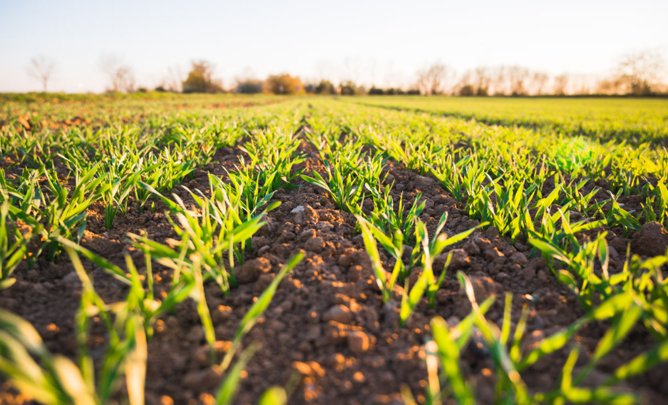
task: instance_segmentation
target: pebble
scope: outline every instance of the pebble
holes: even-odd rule
[[[299,213],[304,212],[305,209],[303,205],[299,205],[291,210],[291,213],[296,214],[294,213]]]
[[[308,240],[316,237],[316,231],[313,229],[306,229],[299,234],[298,239],[300,241],[306,241]]]
[[[356,371],[353,375],[353,380],[358,383],[361,383],[365,381],[365,377],[363,373],[360,371]]]
[[[494,260],[500,257],[505,256],[499,250],[494,247],[486,249],[483,251],[483,255],[489,260]]]
[[[347,323],[351,321],[353,317],[352,313],[346,306],[342,305],[337,305],[332,307],[323,314],[323,320],[326,322],[333,321],[343,323]]]
[[[492,247],[492,244],[490,240],[484,237],[478,237],[478,238],[474,240],[475,245],[481,250],[486,250]]]
[[[518,264],[523,265],[528,263],[528,259],[525,254],[524,254],[520,252],[517,252],[510,256],[510,260],[514,263]]]
[[[293,367],[296,371],[305,376],[316,376],[320,377],[324,376],[325,372],[321,365],[314,361],[304,362],[298,361],[293,362]]]
[[[370,341],[369,336],[365,333],[361,331],[353,331],[348,333],[347,339],[350,350],[354,353],[362,353],[368,351],[370,345]]]
[[[431,178],[425,176],[417,175],[415,177],[415,185],[419,187],[428,187],[433,186],[434,182],[435,181]]]
[[[78,276],[73,270],[72,272],[68,273],[62,280],[65,285],[69,287],[75,287],[80,285],[81,283]]]

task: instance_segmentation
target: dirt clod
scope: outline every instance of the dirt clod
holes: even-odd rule
[[[649,256],[655,256],[665,254],[668,247],[668,232],[659,222],[648,222],[650,223],[645,223],[635,235],[632,241],[632,247],[634,251],[642,255]]]
[[[351,321],[353,317],[353,315],[349,308],[343,305],[337,305],[327,310],[323,315],[323,320],[326,322],[333,321],[341,323],[347,323]]]
[[[315,237],[306,241],[305,245],[304,243],[304,248],[308,251],[316,252],[320,252],[324,247],[325,243],[323,239],[319,237]]]
[[[365,352],[369,349],[370,345],[370,341],[369,336],[365,333],[361,331],[353,331],[348,333],[347,339],[350,350],[354,353],[360,353]]]
[[[236,274],[237,280],[240,284],[245,284],[254,282],[257,280],[261,273],[266,273],[270,271],[272,267],[270,261],[263,257],[247,261],[238,269]]]

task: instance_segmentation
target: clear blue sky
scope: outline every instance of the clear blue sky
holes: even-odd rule
[[[667,54],[668,48],[668,0],[619,0],[505,1],[481,0],[467,1],[373,0],[194,1],[0,0],[0,91],[40,90],[39,83],[25,72],[31,57],[41,54],[53,59],[58,65],[49,89],[71,91],[102,91],[108,82],[99,65],[104,55],[114,55],[133,68],[139,85],[153,86],[172,68],[185,73],[192,59],[207,59],[215,64],[216,74],[227,85],[250,68],[257,76],[287,71],[311,78],[330,76],[336,80],[351,77],[363,82],[383,85],[408,83],[418,68],[433,61],[445,62],[460,71],[477,65],[518,64],[552,73],[605,73],[621,55],[632,50],[651,49]]]

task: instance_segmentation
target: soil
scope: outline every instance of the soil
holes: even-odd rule
[[[225,352],[242,317],[291,255],[300,250],[307,256],[281,284],[265,316],[243,341],[261,344],[246,370],[235,403],[255,403],[262,392],[272,385],[288,387],[291,404],[388,404],[401,403],[400,390],[404,383],[423,403],[427,379],[423,346],[430,333],[429,322],[436,314],[453,323],[468,315],[470,306],[456,279],[455,272],[461,270],[471,278],[478,301],[494,294],[498,298],[486,317],[500,325],[504,293],[513,293],[513,322],[517,322],[523,305],[529,307],[526,347],[578,319],[584,313],[575,296],[556,282],[542,258],[532,257],[528,246],[501,238],[494,229],[479,231],[453,247],[453,261],[433,308],[422,301],[405,327],[399,327],[397,298],[384,305],[352,214],[338,210],[325,191],[299,180],[290,188],[279,190],[273,198],[283,203],[267,215],[265,226],[252,238],[253,249],[239,270],[241,284],[226,296],[213,283],[206,287],[207,300],[215,326],[218,351]],[[194,303],[189,300],[157,322],[154,337],[150,340],[146,387],[147,404],[168,404],[211,403],[222,377],[211,362]],[[0,293],[0,306],[29,320],[42,335],[50,351],[76,358],[74,318],[79,302],[80,286],[65,256],[53,263],[41,262],[34,270],[19,269],[15,286]],[[138,265],[143,262],[140,253],[132,249],[125,234],[145,230],[152,239],[162,242],[175,235],[159,202],[155,211],[133,207],[117,217],[113,230],[106,230],[99,206],[89,212],[88,228],[82,244],[119,265],[128,251]],[[477,225],[432,178],[419,175],[389,161],[387,182],[394,182],[394,198],[403,192],[405,201],[411,201],[419,191],[426,203],[422,218],[432,231],[443,212],[450,214],[444,230],[449,236]],[[461,364],[466,376],[477,383],[476,393],[479,403],[491,403],[494,391],[492,364],[476,335],[463,353]],[[618,365],[651,346],[652,337],[639,328],[595,370],[589,383],[600,382]],[[545,391],[555,387],[568,350],[562,350],[539,362],[522,375],[531,391]],[[663,366],[629,383],[626,388],[638,393],[651,404],[668,395],[668,368]],[[238,161],[239,148],[219,150],[210,166],[197,170],[186,185],[191,188],[207,189],[206,172],[222,175]],[[88,263],[97,290],[108,303],[125,298],[125,287]],[[582,358],[592,353],[605,328],[595,324],[583,329],[575,341],[584,347]],[[309,157],[301,166],[307,172],[324,168],[312,147],[303,142],[300,150]],[[9,389],[6,381],[0,390],[0,403],[20,403],[24,400]],[[98,357],[106,339],[94,330],[90,341]],[[155,274],[157,286],[169,284],[170,272],[158,267]],[[657,231],[650,226],[641,236]],[[436,263],[444,263],[444,255]]]

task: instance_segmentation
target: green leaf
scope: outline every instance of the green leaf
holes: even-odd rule
[[[445,375],[446,375],[454,396],[459,404],[475,404],[475,399],[471,388],[467,385],[464,377],[461,372],[462,368],[459,364],[460,358],[459,347],[449,332],[447,323],[441,317],[436,317],[431,320],[432,333],[434,340],[437,344],[441,359],[441,366]]]

